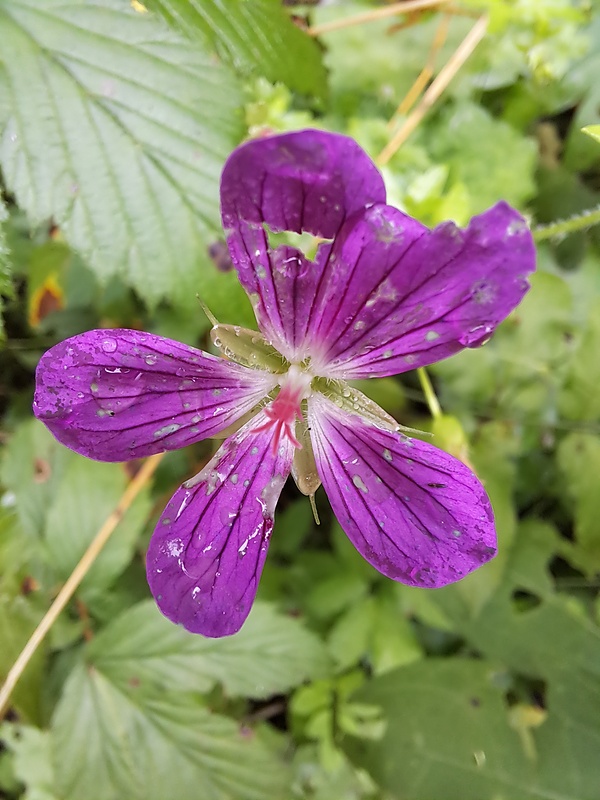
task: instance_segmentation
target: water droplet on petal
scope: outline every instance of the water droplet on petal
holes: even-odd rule
[[[184,547],[183,541],[180,539],[174,539],[174,540],[167,542],[167,548],[170,556],[175,557],[179,557],[183,551]]]
[[[154,437],[159,437],[163,436],[168,435],[177,431],[180,427],[180,425],[176,423],[172,423],[163,427],[159,429],[154,432]]]
[[[362,479],[360,475],[354,475],[352,479],[353,484],[364,493],[367,494],[369,490]]]
[[[112,338],[107,338],[102,341],[102,350],[106,353],[112,353],[116,351],[117,347],[117,341]]]
[[[484,343],[489,337],[493,330],[493,326],[488,324],[484,325],[479,325],[464,333],[458,338],[461,345],[468,347],[476,347]]]

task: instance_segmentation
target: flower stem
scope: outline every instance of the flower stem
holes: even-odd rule
[[[434,419],[440,417],[442,413],[441,406],[437,397],[425,368],[421,367],[417,369],[418,375],[425,398],[431,414]]]
[[[562,238],[571,233],[576,232],[600,223],[600,205],[598,205],[570,218],[559,220],[549,224],[536,226],[532,231],[533,236],[535,241],[538,242],[553,238]]]
[[[50,629],[73,595],[128,509],[141,490],[149,481],[165,454],[161,453],[147,459],[125,490],[117,505],[101,527],[26,644],[10,670],[0,691],[0,719],[4,713],[12,692],[34,654]]]

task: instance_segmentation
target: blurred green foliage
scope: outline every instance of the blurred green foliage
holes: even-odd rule
[[[600,469],[600,241],[594,228],[541,244],[530,293],[486,346],[461,353],[430,370],[445,415],[433,425],[414,374],[359,386],[405,425],[433,432],[433,443],[471,461],[490,493],[498,524],[499,556],[460,583],[433,592],[408,588],[379,576],[354,550],[318,493],[322,524],[316,528],[308,503],[290,486],[284,492],[257,604],[242,632],[225,641],[196,638],[163,619],[149,598],[142,561],[149,536],[168,495],[208,454],[205,443],[165,457],[152,486],[141,493],[19,682],[0,730],[0,796],[13,800],[112,800],[119,798],[241,800],[369,800],[598,799],[600,725],[600,504],[597,486]],[[129,481],[125,467],[90,462],[62,448],[30,415],[34,368],[41,353],[60,339],[97,326],[134,326],[207,348],[207,323],[195,294],[223,321],[253,327],[251,308],[220,248],[218,181],[224,159],[243,136],[312,126],[349,133],[376,158],[402,119],[393,112],[427,61],[442,16],[437,10],[414,16],[404,30],[389,18],[309,38],[278,0],[215,0],[88,3],[81,0],[0,0],[0,292],[4,321],[0,366],[1,441],[0,502],[0,678],[4,678],[26,640]],[[464,0],[462,10],[491,17],[487,36],[430,113],[383,170],[391,202],[431,226],[449,217],[461,223],[502,197],[523,210],[535,226],[599,205],[598,86],[600,6],[586,0]],[[297,4],[292,12],[318,24],[370,9],[378,3]],[[454,15],[434,63],[439,70],[474,22],[468,15]]]

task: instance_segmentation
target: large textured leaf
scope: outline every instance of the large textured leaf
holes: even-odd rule
[[[161,695],[161,699],[151,699],[143,693],[137,693],[134,681],[125,690],[115,685],[94,665],[86,666],[79,664],[69,677],[53,721],[54,763],[60,797],[66,800],[113,800],[120,797],[129,800],[199,800],[258,800],[283,798],[288,774],[277,756],[269,751],[254,731],[239,728],[234,721],[212,713],[199,705],[192,696],[174,693]]]
[[[148,0],[146,6],[159,12],[173,25],[193,38],[207,39],[214,44],[221,55],[240,72],[266,76],[272,82],[279,81],[300,92],[323,96],[326,89],[326,75],[321,59],[321,52],[315,41],[292,23],[280,0],[194,0]]]
[[[420,662],[376,679],[356,699],[381,706],[389,723],[383,740],[375,745],[352,741],[348,746],[360,765],[365,766],[383,785],[405,800],[434,797],[438,800],[550,800],[596,800],[600,776],[600,763],[596,757],[600,741],[600,629],[587,616],[582,607],[556,594],[546,564],[561,544],[551,525],[532,519],[520,525],[500,586],[477,615],[457,625],[471,647],[489,660],[472,661],[456,658]],[[522,696],[520,705],[510,707],[506,694],[509,687],[522,691],[522,677],[515,683],[509,672],[536,680],[535,703]],[[453,595],[436,593],[439,603],[453,603]],[[393,758],[393,753],[403,752],[403,759]]]
[[[509,712],[501,686],[502,674],[489,662],[455,659],[432,660],[404,667],[375,680],[356,697],[361,701],[383,707],[388,724],[383,740],[376,742],[353,741],[349,751],[395,797],[411,800],[434,797],[438,800],[582,800],[596,800],[600,776],[600,762],[597,757],[600,738],[599,694],[588,695],[591,709],[584,719],[578,719],[579,708],[570,706],[577,689],[567,694],[557,690],[549,695],[549,716],[531,706]],[[589,676],[585,676],[585,689],[590,688]]]
[[[216,683],[221,683],[228,694],[258,698],[284,692],[308,679],[323,677],[327,670],[328,662],[324,646],[296,620],[279,615],[269,605],[257,603],[243,629],[235,636],[222,639],[209,639],[191,634],[167,621],[158,611],[152,600],[140,604],[125,612],[95,639],[90,648],[98,667],[120,686],[132,680],[144,684],[191,691],[207,691]]]
[[[123,0],[0,0],[0,162],[8,186],[34,223],[51,217],[60,225],[69,243],[85,255],[101,279],[118,272],[150,302],[165,296],[194,297],[207,246],[218,229],[218,180],[224,159],[240,136],[239,95],[235,79],[204,46],[188,44],[154,15],[137,13]]]

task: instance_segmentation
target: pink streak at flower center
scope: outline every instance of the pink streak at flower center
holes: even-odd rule
[[[301,402],[310,395],[310,384],[312,376],[304,372],[296,365],[292,365],[280,381],[281,388],[279,394],[263,411],[269,420],[254,430],[258,432],[264,430],[272,429],[273,438],[272,443],[272,453],[276,454],[282,441],[287,438],[295,448],[302,449],[302,445],[296,437],[295,432],[296,421],[302,420]]]

